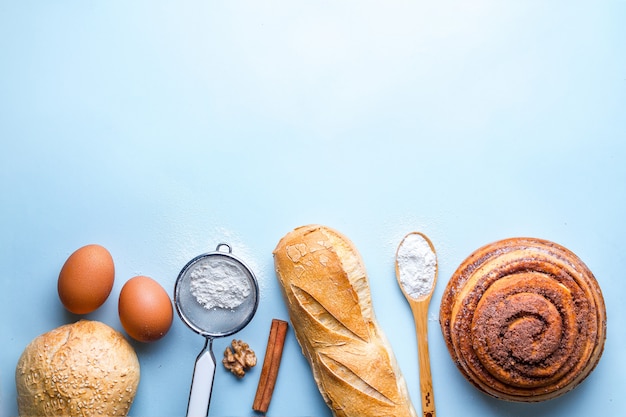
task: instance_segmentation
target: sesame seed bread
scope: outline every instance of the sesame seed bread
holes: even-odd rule
[[[119,332],[100,322],[83,320],[72,324],[64,325],[37,337],[27,346],[18,361],[15,375],[17,392],[18,412],[21,417],[34,416],[126,416],[133,402],[140,377],[140,370],[137,355],[131,346]]]

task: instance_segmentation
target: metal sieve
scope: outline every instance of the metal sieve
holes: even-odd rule
[[[228,244],[219,243],[214,252],[206,253],[195,257],[184,266],[177,278],[174,290],[174,300],[177,312],[184,323],[195,332],[205,337],[206,341],[203,349],[197,357],[194,369],[187,410],[187,417],[207,417],[208,413],[216,367],[216,363],[212,348],[213,338],[229,336],[243,329],[252,320],[258,305],[259,291],[257,281],[252,271],[239,259],[232,254],[232,249]],[[218,298],[229,293],[236,296],[223,300]],[[212,296],[207,299],[206,294]],[[233,291],[239,288],[239,292]]]

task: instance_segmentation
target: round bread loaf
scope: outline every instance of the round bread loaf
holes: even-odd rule
[[[139,363],[135,351],[119,332],[100,322],[83,320],[72,324],[64,325],[37,337],[26,347],[18,362],[15,373],[17,393],[18,411],[20,416],[126,416],[133,402],[140,377]]]
[[[556,243],[532,238],[511,238],[487,245],[475,251],[456,270],[445,289],[440,308],[440,324],[449,352],[462,374],[480,390],[494,397],[510,401],[535,402],[554,398],[572,389],[588,376],[598,362],[602,353],[606,335],[606,311],[600,287],[590,270],[574,253]]]

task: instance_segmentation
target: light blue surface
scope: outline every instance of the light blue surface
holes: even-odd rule
[[[624,305],[626,173],[626,2],[622,1],[362,1],[332,2],[252,1],[0,1],[0,276],[2,287],[0,309],[0,416],[17,414],[13,372],[20,353],[33,337],[79,318],[64,311],[56,295],[56,278],[70,252],[89,242],[107,246],[116,261],[116,281],[111,297],[101,309],[87,316],[120,329],[116,299],[124,282],[138,273],[154,277],[171,293],[178,273],[187,261],[225,241],[256,271],[262,296],[256,317],[239,335],[263,358],[271,318],[288,318],[272,268],[272,251],[279,239],[295,226],[323,222],[352,238],[368,267],[375,312],[392,345],[418,409],[417,353],[412,317],[394,278],[393,255],[401,237],[414,229],[426,233],[437,247],[441,273],[430,310],[429,332],[436,403],[439,416],[617,416],[626,408]],[[468,384],[455,368],[445,348],[436,318],[443,288],[456,267],[473,249],[497,239],[522,235],[549,239],[571,248],[593,270],[605,294],[609,322],[606,349],[599,366],[579,388],[558,399],[539,404],[511,404],[485,397]],[[134,343],[142,366],[142,379],[131,414],[138,417],[184,415],[193,365],[204,341],[176,318],[170,334],[154,344]],[[329,416],[296,341],[290,332],[269,416]],[[261,364],[240,381],[218,368],[210,416],[249,416]],[[230,340],[217,339],[214,351],[221,352]]]

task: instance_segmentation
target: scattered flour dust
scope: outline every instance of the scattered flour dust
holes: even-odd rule
[[[190,274],[190,281],[191,293],[202,306],[207,309],[219,308],[226,309],[234,309],[243,303],[251,293],[251,285],[245,272],[238,265],[223,259],[217,259],[209,260],[207,259],[197,264]]]
[[[232,254],[243,261],[254,273],[258,281],[259,286],[262,287],[264,278],[268,273],[265,269],[265,265],[259,263],[257,258],[258,254],[257,252],[252,250],[238,233],[232,231],[226,228],[219,227],[214,229],[211,234],[215,239],[216,242],[223,242],[228,244],[232,249]],[[273,268],[270,268],[269,272],[273,274]],[[274,265],[272,261],[270,265]]]
[[[400,275],[400,281],[404,290],[411,298],[416,299],[423,297],[429,294],[433,286],[437,267],[437,258],[428,241],[422,235],[415,233],[410,233],[403,241],[398,249],[397,258],[397,264]]]

